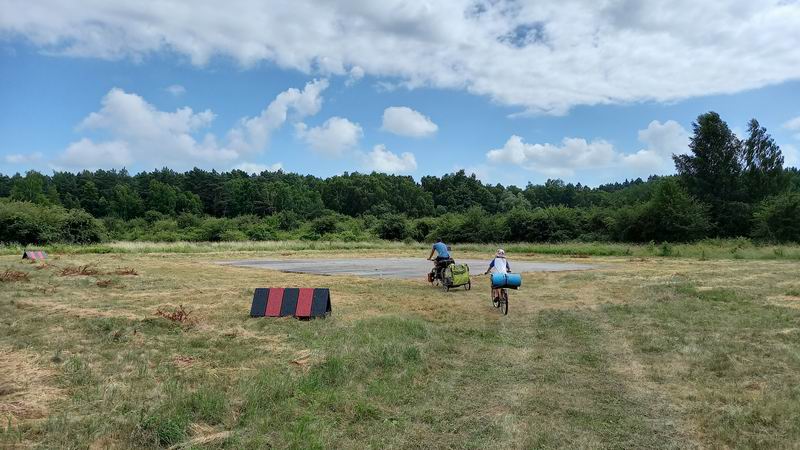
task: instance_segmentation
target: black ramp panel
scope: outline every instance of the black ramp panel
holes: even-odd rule
[[[294,315],[297,307],[297,302],[299,294],[299,288],[288,288],[284,290],[283,302],[282,302],[280,315],[281,317]]]
[[[330,294],[329,289],[325,288],[319,288],[314,290],[312,304],[311,317],[319,317],[324,316],[330,313],[331,309]]]
[[[250,315],[252,317],[264,317],[266,309],[267,301],[269,290],[268,288],[256,288],[254,294]]]

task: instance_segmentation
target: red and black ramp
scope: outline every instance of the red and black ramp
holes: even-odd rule
[[[251,317],[279,317],[292,316],[300,318],[324,317],[331,313],[330,291],[326,288],[256,288],[254,294],[250,313]]]
[[[39,260],[43,260],[47,258],[47,253],[41,250],[25,250],[23,253],[22,258],[24,259]]]

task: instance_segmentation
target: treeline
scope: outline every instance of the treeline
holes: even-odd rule
[[[755,119],[749,123],[747,138],[740,141],[718,114],[711,112],[697,117],[688,153],[674,156],[677,176],[630,180],[594,188],[555,180],[525,187],[488,185],[462,171],[440,177],[426,175],[418,183],[410,176],[350,173],[324,179],[277,171],[251,175],[241,171],[221,172],[196,169],[183,173],[165,169],[132,175],[124,170],[17,174],[0,176],[0,210],[0,242],[38,243],[59,242],[94,242],[105,240],[217,241],[222,240],[325,239],[362,240],[375,238],[424,241],[439,236],[451,242],[470,242],[595,240],[636,242],[689,241],[712,237],[746,236],[769,241],[800,241],[800,174],[795,168],[784,169],[782,151]]]

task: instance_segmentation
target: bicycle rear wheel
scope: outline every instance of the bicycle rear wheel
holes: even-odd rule
[[[508,296],[507,292],[504,288],[501,292],[502,297],[501,300],[501,308],[504,316],[508,314]]]

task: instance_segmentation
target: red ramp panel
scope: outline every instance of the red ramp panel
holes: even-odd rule
[[[284,292],[284,288],[270,288],[269,291],[266,308],[266,316],[271,317],[280,317],[282,303]]]
[[[311,317],[312,306],[312,302],[314,291],[314,289],[308,288],[303,288],[305,289],[300,289],[295,316],[301,318],[307,318]]]

